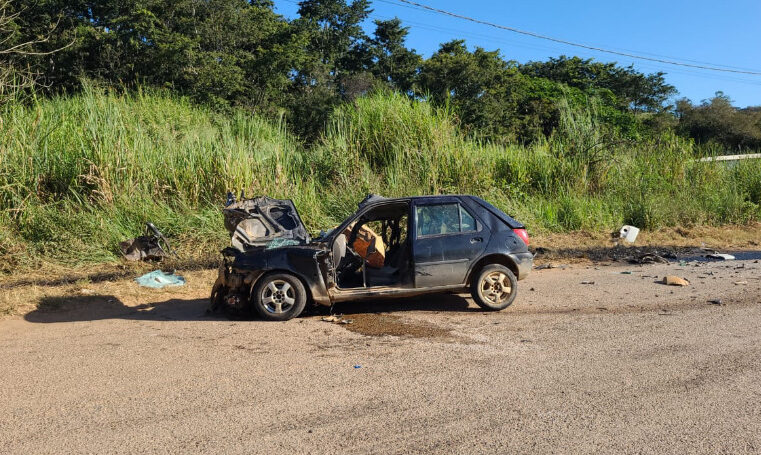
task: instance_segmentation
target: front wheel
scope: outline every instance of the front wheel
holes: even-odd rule
[[[497,264],[493,264],[484,267],[475,277],[471,285],[471,293],[474,300],[481,308],[491,311],[496,311],[501,310],[511,305],[517,295],[517,280],[514,274],[507,267]]]
[[[303,310],[306,304],[307,298],[305,287],[297,277],[287,273],[278,273],[265,276],[256,284],[251,295],[253,307],[264,319],[276,321],[285,321],[298,316]]]

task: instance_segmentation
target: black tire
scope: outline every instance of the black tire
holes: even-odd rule
[[[475,275],[471,284],[471,293],[474,301],[483,309],[489,311],[499,311],[511,305],[517,296],[517,280],[514,274],[507,267],[497,264],[492,264],[484,267]]]
[[[302,282],[296,277],[288,273],[275,273],[263,276],[254,287],[251,296],[251,303],[256,312],[264,319],[274,321],[283,321],[291,319],[300,315],[305,307],[307,299],[307,292]]]

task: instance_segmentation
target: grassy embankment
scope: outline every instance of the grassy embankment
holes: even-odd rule
[[[696,154],[690,141],[671,136],[635,143],[617,141],[596,122],[594,103],[584,112],[565,110],[560,131],[550,139],[531,146],[498,146],[465,138],[451,114],[395,95],[374,95],[337,109],[320,142],[308,148],[287,134],[284,127],[247,114],[221,115],[196,106],[183,99],[160,93],[108,94],[91,89],[78,96],[42,100],[30,106],[8,105],[0,112],[0,271],[47,262],[70,265],[116,260],[118,242],[140,233],[148,219],[184,245],[185,254],[217,249],[226,242],[219,209],[229,188],[245,188],[247,193],[293,198],[310,230],[333,226],[354,210],[357,202],[370,192],[391,196],[436,193],[470,193],[480,195],[526,223],[532,232],[607,231],[628,223],[649,229],[667,226],[738,224],[761,219],[761,165],[750,161],[733,166],[693,162]]]

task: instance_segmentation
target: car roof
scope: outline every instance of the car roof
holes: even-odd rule
[[[360,208],[370,205],[373,205],[381,203],[387,203],[402,202],[426,199],[440,199],[456,197],[457,198],[473,198],[473,195],[459,194],[427,195],[389,198],[372,194],[366,197],[359,205]]]
[[[367,207],[398,202],[409,202],[419,200],[430,200],[434,201],[438,199],[457,198],[464,198],[468,199],[482,209],[491,213],[512,228],[526,228],[523,224],[513,218],[483,199],[476,196],[463,194],[428,195],[422,196],[414,196],[394,198],[386,198],[381,196],[370,194],[358,205],[358,210],[362,210]]]

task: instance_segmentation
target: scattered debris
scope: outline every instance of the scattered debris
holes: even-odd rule
[[[559,268],[563,269],[567,268],[567,265],[563,264],[557,265],[559,264],[552,263],[549,263],[540,265],[534,267],[535,270],[541,270]]]
[[[656,263],[667,264],[670,262],[663,257],[657,254],[653,253],[646,253],[641,255],[627,258],[629,263],[638,264],[652,264]]]
[[[361,368],[361,365],[357,364],[352,368],[357,369]]]
[[[588,285],[593,285],[596,283],[593,281],[582,281],[581,284]]]
[[[632,275],[633,272],[631,271],[622,271],[621,274],[630,275]]]
[[[717,253],[711,253],[713,254],[708,254],[704,255],[704,257],[712,259],[723,260],[735,260],[735,256],[729,254]]]
[[[748,281],[744,281],[744,280],[742,281],[737,281],[733,283],[736,285],[748,285]]]
[[[690,282],[683,278],[676,276],[670,275],[664,277],[662,281],[663,284],[674,286],[689,286]]]
[[[620,234],[620,238],[624,239],[627,243],[633,243],[635,242],[639,232],[639,228],[628,225],[624,225],[619,232]]]
[[[120,242],[119,246],[124,257],[129,261],[159,261],[171,255],[177,257],[176,253],[171,247],[167,238],[149,221],[146,225],[146,234],[126,241]]]
[[[714,300],[709,300],[708,303],[711,304],[722,306],[724,305],[721,299],[712,299]]]
[[[174,273],[166,273],[160,270],[157,270],[143,275],[134,280],[141,286],[152,288],[161,288],[169,286],[181,286],[185,284],[185,278]]]
[[[354,321],[351,319],[346,319],[341,315],[332,315],[321,318],[323,322],[329,322],[339,324],[352,324]]]

